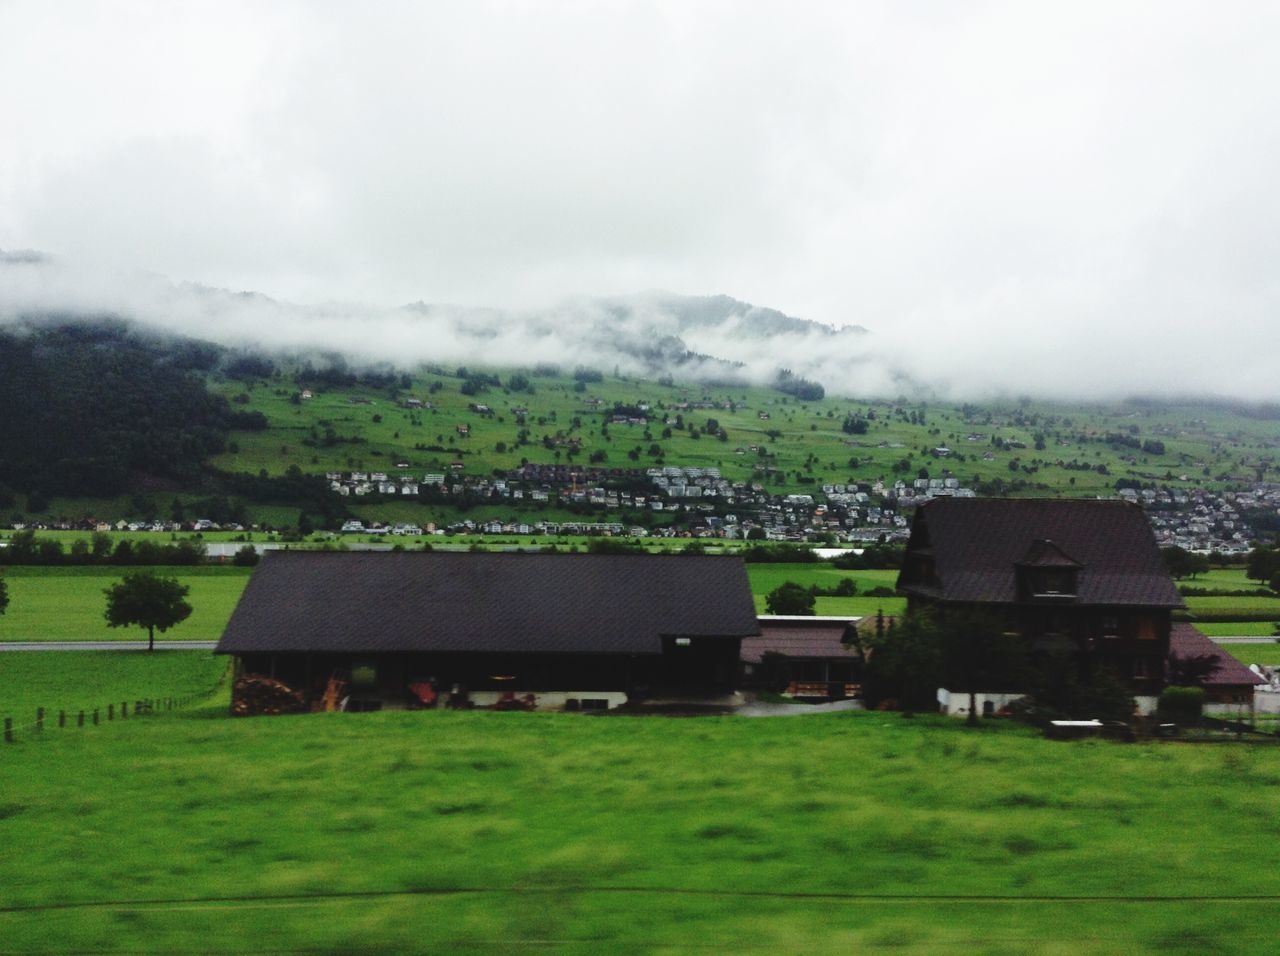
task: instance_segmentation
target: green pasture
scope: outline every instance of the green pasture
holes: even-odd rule
[[[1259,621],[1237,622],[1214,622],[1196,621],[1195,625],[1197,629],[1209,636],[1216,637],[1244,636],[1248,637],[1263,636],[1272,636],[1275,632],[1275,627],[1273,623]]]
[[[603,465],[618,468],[671,464],[719,467],[726,477],[737,480],[760,478],[767,466],[769,487],[804,492],[814,483],[915,477],[921,467],[940,477],[945,469],[965,481],[1023,479],[1028,493],[1086,495],[1114,493],[1115,479],[1125,477],[1186,487],[1220,485],[1219,476],[1274,455],[1275,439],[1269,423],[1194,404],[1153,406],[997,401],[980,406],[833,397],[803,402],[768,388],[661,384],[609,375],[578,393],[570,377],[534,378],[532,393],[493,388],[473,397],[461,394],[462,381],[450,375],[417,373],[410,390],[396,395],[362,388],[316,389],[314,398],[295,405],[288,396],[297,389],[291,382],[215,383],[218,390],[268,417],[266,431],[234,433],[234,448],[214,459],[217,467],[241,472],[281,474],[293,463],[307,471],[393,470],[404,461],[412,472],[447,471],[451,461],[462,460],[469,475],[513,468],[523,461],[586,463],[590,454],[604,455]],[[605,424],[604,415],[615,404],[650,403],[649,426]],[[1097,440],[1108,433],[1163,441],[1165,453],[1158,455]],[[850,413],[873,415],[866,435],[847,435],[839,426]],[[543,437],[579,439],[582,450],[571,460],[567,446],[544,448]],[[734,409],[676,409],[677,403],[704,400],[734,403]],[[409,395],[432,401],[433,409],[409,410],[398,403]],[[680,414],[686,427],[663,437],[664,418]],[[526,408],[527,443],[520,444],[517,407]],[[709,418],[728,433],[725,442],[704,432]],[[943,443],[953,451],[950,458],[935,459],[930,450]],[[469,410],[473,402],[489,405],[492,416]],[[505,382],[513,370],[495,369]],[[469,435],[458,435],[459,424],[469,425]],[[650,453],[657,443],[662,460]],[[1073,461],[1088,470],[1066,468]]]
[[[60,709],[72,715],[83,709],[87,714],[98,708],[104,721],[107,705],[140,700],[188,697],[209,692],[224,674],[230,662],[207,651],[159,650],[153,652],[131,651],[32,651],[4,652],[0,657],[0,717],[12,717],[16,726],[30,725],[38,707],[43,707],[51,727]]]
[[[765,719],[672,719],[435,712],[231,719],[224,701],[205,709],[20,740],[0,749],[0,885],[6,886],[0,929],[6,952],[673,952],[1136,953],[1271,952],[1280,880],[1270,848],[1279,829],[1271,795],[1280,781],[1280,752],[1269,747],[1049,742],[1020,726],[990,723],[975,730],[945,718],[855,714]]]
[[[108,628],[105,621],[105,589],[120,579],[126,569],[115,567],[10,567],[3,573],[11,599],[6,613],[0,617],[0,641],[146,640],[146,630],[139,628]],[[174,577],[191,588],[187,599],[193,609],[189,618],[163,634],[157,633],[157,640],[215,640],[219,638],[248,579],[250,569],[223,566],[151,569],[165,576]]]
[[[1280,643],[1274,644],[1233,644],[1226,643],[1218,645],[1223,649],[1244,663],[1249,664],[1280,665]]]
[[[858,570],[843,570],[835,567],[828,562],[798,563],[762,563],[747,563],[746,568],[753,592],[765,594],[789,581],[806,587],[815,586],[826,588],[837,586],[843,578],[853,578],[860,593],[878,587],[894,588],[898,574],[897,570],[890,569]]]
[[[887,616],[899,616],[905,612],[906,600],[900,597],[866,597],[864,592],[879,586],[893,588],[898,574],[897,570],[841,570],[826,562],[810,563],[750,563],[746,566],[757,613],[766,613],[766,599],[769,592],[789,581],[805,586],[834,587],[844,578],[852,578],[857,584],[859,595],[851,597],[817,597],[815,601],[815,614],[837,616],[851,615],[873,618],[880,610]]]
[[[1280,597],[1244,596],[1212,596],[1208,597],[1188,596],[1185,600],[1189,610],[1194,614],[1197,610],[1214,611],[1229,611],[1238,609],[1250,612],[1272,610],[1280,615]]]
[[[1180,579],[1176,582],[1179,586],[1194,588],[1233,590],[1254,590],[1264,587],[1264,583],[1247,578],[1244,566],[1230,568],[1215,568],[1192,577]]]

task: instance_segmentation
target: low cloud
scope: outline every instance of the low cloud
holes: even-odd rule
[[[1280,399],[1271,351],[1234,347],[1223,341],[1194,350],[1164,350],[1157,335],[1137,350],[1118,333],[1116,342],[1082,336],[1073,328],[1072,311],[1089,305],[1064,297],[1057,312],[1042,318],[1037,339],[1029,344],[1020,319],[1025,306],[1015,290],[990,306],[983,329],[969,329],[970,319],[958,310],[943,333],[908,323],[887,329],[840,328],[794,319],[769,309],[721,297],[691,297],[656,291],[616,297],[580,297],[539,309],[485,308],[418,303],[389,307],[345,303],[301,304],[147,274],[89,269],[28,249],[0,254],[0,322],[113,317],[225,345],[279,352],[338,352],[358,363],[389,362],[403,369],[426,363],[527,367],[537,363],[588,366],[640,376],[670,375],[688,381],[772,383],[781,368],[822,383],[829,393],[848,397],[931,396],[960,400],[1022,395],[1055,398],[1113,398],[1136,394],[1168,396],[1209,395],[1256,401]],[[993,332],[991,315],[1002,316]]]

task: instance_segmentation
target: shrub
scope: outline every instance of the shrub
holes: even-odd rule
[[[766,609],[768,614],[783,615],[814,615],[815,598],[810,590],[794,582],[788,581],[769,593],[766,598]]]
[[[1204,692],[1201,687],[1171,686],[1163,689],[1158,702],[1158,712],[1161,717],[1180,724],[1193,724],[1199,721],[1203,708]]]
[[[255,566],[259,561],[260,557],[254,547],[250,544],[246,544],[237,551],[231,560],[234,566]]]

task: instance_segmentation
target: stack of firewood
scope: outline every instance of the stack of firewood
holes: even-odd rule
[[[303,693],[293,690],[281,682],[263,675],[245,674],[233,683],[231,713],[236,716],[269,715],[301,713],[307,711]]]

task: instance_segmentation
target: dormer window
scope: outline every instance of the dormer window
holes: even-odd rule
[[[1023,559],[1017,563],[1019,587],[1024,599],[1052,601],[1072,601],[1077,597],[1079,574],[1083,566],[1050,540],[1041,539],[1033,542]]]
[[[1074,597],[1077,592],[1077,574],[1076,569],[1057,568],[1053,569],[1037,568],[1029,568],[1026,573],[1030,592],[1033,597]]]

